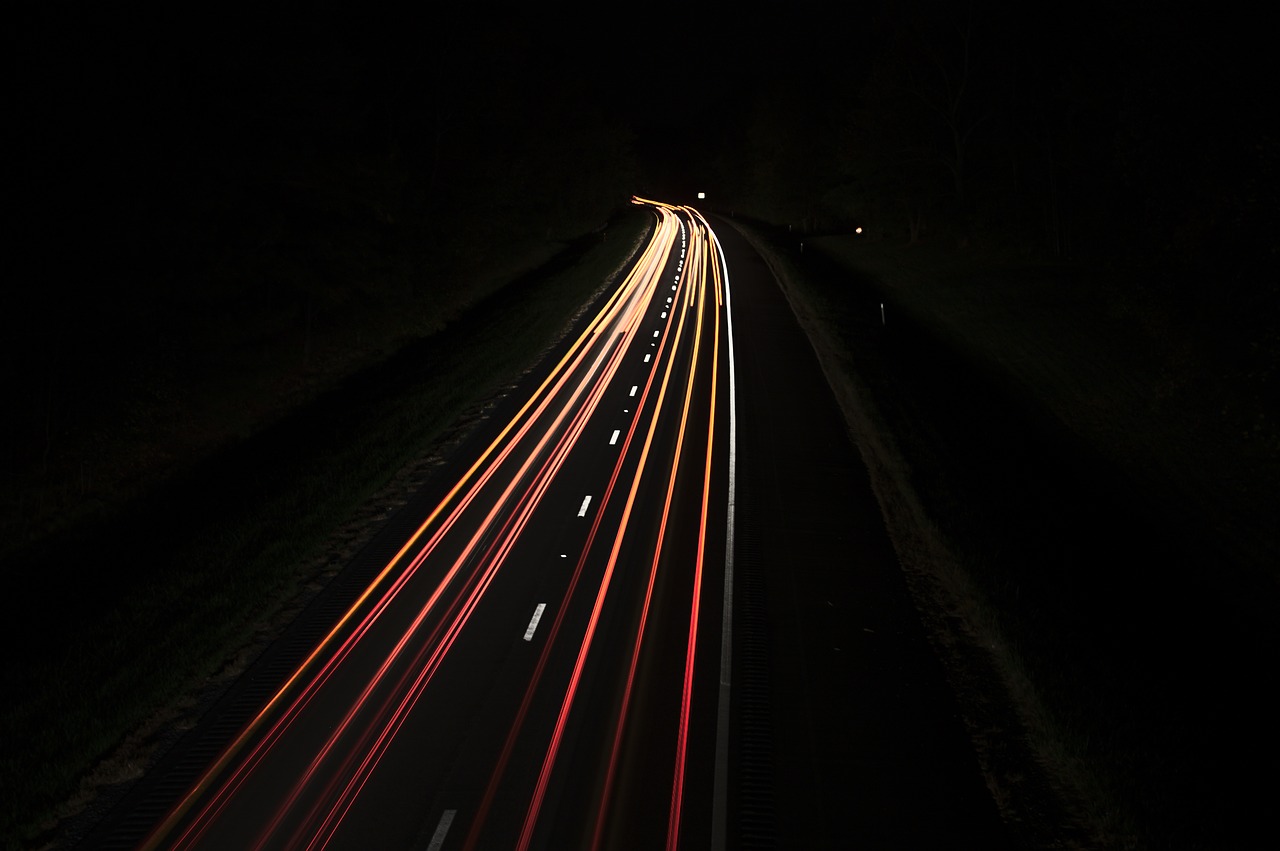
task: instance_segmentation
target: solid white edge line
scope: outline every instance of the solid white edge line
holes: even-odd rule
[[[546,607],[546,602],[537,605],[523,637],[526,642],[531,641],[541,617]]]
[[[427,851],[440,851],[443,845],[446,836],[457,811],[456,809],[448,809],[443,811],[440,820],[434,833],[427,847]]]
[[[585,516],[588,507],[590,503],[592,497],[588,494],[584,499],[578,512],[577,516],[581,517]]]
[[[708,231],[718,247],[722,265],[729,366],[729,420],[728,485],[726,527],[726,545],[723,602],[721,650],[712,810],[712,831],[710,847],[713,851],[724,851],[727,840],[727,804],[730,703],[732,659],[732,611],[734,532],[736,470],[736,372],[729,275],[723,249],[713,229],[706,222]]]

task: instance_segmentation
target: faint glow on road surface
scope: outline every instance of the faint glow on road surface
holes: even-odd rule
[[[615,381],[634,401],[636,414],[612,434],[607,473],[576,512],[590,521],[565,589],[551,603],[539,602],[523,636],[537,658],[479,801],[458,800],[439,816],[433,848],[455,820],[467,829],[466,848],[482,848],[490,814],[499,799],[520,825],[518,849],[532,845],[583,689],[592,652],[605,652],[597,638],[618,583],[619,562],[643,545],[647,574],[643,598],[634,601],[635,620],[625,644],[626,657],[606,666],[617,679],[620,698],[601,747],[605,778],[585,819],[595,848],[604,846],[619,779],[627,771],[625,744],[661,574],[677,563],[687,621],[684,657],[670,666],[683,674],[668,687],[675,698],[669,735],[670,805],[666,815],[666,848],[679,848],[685,807],[699,629],[720,626],[706,622],[702,597],[714,489],[726,476],[719,415],[727,406],[722,345],[727,334],[724,259],[706,220],[693,209],[634,199],[654,214],[653,233],[626,276],[537,388],[345,613],[149,836],[143,848],[222,847],[229,836],[251,836],[242,847],[324,848],[336,839],[350,811],[419,702],[450,698],[431,689],[437,672],[464,636],[483,627],[476,613],[502,572],[534,569],[510,555],[544,503],[555,499],[557,475],[575,456],[600,444],[580,439],[598,412],[607,421],[609,406],[601,407]],[[667,533],[678,492],[684,505],[699,505],[696,542]],[[309,711],[337,696],[345,707],[317,738],[302,739]],[[506,772],[518,745],[539,755],[536,781],[516,781]],[[258,780],[303,745],[308,756],[284,782]],[[551,727],[536,728],[529,707],[551,695],[559,707]],[[651,330],[660,287],[669,282],[676,294],[662,302],[662,329]],[[662,493],[662,506],[642,504],[641,493]],[[586,620],[565,617],[575,599]],[[548,664],[555,654],[574,663],[566,679],[564,663]],[[700,487],[697,503],[690,502],[690,481]]]

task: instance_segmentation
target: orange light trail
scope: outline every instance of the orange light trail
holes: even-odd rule
[[[571,430],[560,438],[554,454],[544,465],[533,484],[522,498],[516,515],[509,519],[499,540],[491,545],[489,554],[480,560],[485,567],[464,605],[455,602],[450,611],[457,613],[441,641],[437,642],[439,626],[408,671],[419,670],[418,675],[406,692],[404,688],[407,672],[393,693],[406,693],[378,737],[372,750],[365,750],[369,731],[335,777],[344,776],[354,755],[362,752],[366,754],[355,777],[351,779],[321,827],[316,839],[332,834],[342,813],[348,809],[380,756],[386,749],[412,707],[418,699],[487,589],[573,446],[602,397],[612,373],[607,372],[598,376],[592,388],[592,397],[585,407],[577,409]],[[482,532],[495,520],[519,480],[519,475],[495,505],[482,528]],[[422,610],[412,626],[404,635],[393,656],[397,655],[428,613],[430,605]],[[454,567],[455,573],[466,560],[482,535],[478,532]],[[538,448],[548,441],[556,426],[574,407],[566,404]],[[348,714],[348,722],[365,700],[363,695]],[[426,649],[435,646],[424,666],[419,667]],[[613,348],[612,360],[616,363],[622,348]],[[381,671],[366,691],[366,696],[382,675]],[[331,746],[341,734],[340,729],[330,739]],[[315,839],[307,847],[315,847]],[[383,669],[391,662],[390,656]]]
[[[653,416],[642,447],[638,469],[628,494],[619,526],[579,651],[537,782],[533,798],[528,807],[517,848],[523,851],[529,847],[547,788],[581,678],[587,655],[590,649],[621,550],[623,540],[635,503],[643,472],[649,456],[659,419]],[[656,410],[662,409],[675,361],[669,357],[656,402]],[[672,348],[677,348],[684,333],[686,313],[682,312],[678,323]],[[695,333],[694,358],[697,352]],[[700,330],[701,316],[697,322]]]
[[[672,770],[665,848],[678,849],[689,780],[692,723],[700,619],[709,615],[701,600],[713,490],[722,458],[715,445],[721,391],[721,326],[727,293],[719,247],[707,221],[692,209],[633,198],[654,213],[653,230],[632,267],[529,396],[338,620],[147,837],[142,849],[226,845],[226,831],[248,830],[238,847],[320,849],[353,832],[352,810],[369,785],[416,708],[444,695],[444,685],[431,689],[447,659],[461,657],[460,642],[512,607],[506,595],[529,566],[532,543],[517,551],[544,504],[557,504],[583,462],[561,475],[607,414],[611,394],[628,387],[628,422],[612,432],[609,478],[595,499],[587,531],[573,533],[578,553],[573,571],[554,575],[557,598],[548,603],[536,655],[524,669],[501,751],[484,757],[489,782],[470,812],[465,848],[483,847],[486,821],[495,806],[513,831],[519,823],[518,849],[531,847],[553,784],[579,758],[564,743],[577,706],[590,706],[595,685],[584,689],[589,661],[615,640],[602,626],[623,598],[629,618],[623,652],[628,658],[625,679],[618,673],[600,744],[604,783],[592,791],[591,847],[602,848],[627,758],[623,757],[629,713],[655,699],[672,711],[660,728],[670,732],[674,755],[658,757],[658,771]],[[689,619],[678,699],[675,673],[661,682],[640,672],[667,606]],[[512,772],[517,804],[500,803],[506,769],[524,736],[542,756],[535,775]],[[290,770],[266,801],[251,808],[253,798],[287,764]],[[680,505],[697,496],[700,516],[682,523]],[[702,419],[707,418],[705,458],[698,458]],[[680,584],[660,583],[660,572],[675,570]],[[656,309],[662,302],[662,325],[648,337]],[[278,753],[300,753],[297,772]],[[320,726],[314,751],[303,733]],[[546,716],[530,710],[548,699]],[[635,372],[641,350],[644,375]]]
[[[301,664],[143,843],[143,848],[157,848],[176,827],[194,803],[208,792],[217,776],[223,773],[306,674],[375,594],[395,568],[447,509],[454,507],[424,547],[303,690],[216,795],[206,805],[173,847],[184,847],[197,841],[208,821],[217,816],[229,798],[289,723],[304,707],[422,563],[443,536],[546,409],[554,395],[582,359],[588,341],[598,336],[603,328],[620,321],[624,326],[623,334],[633,334],[640,317],[637,308],[656,285],[653,270],[661,254],[661,246],[669,242],[675,216],[663,212],[640,260],[540,385],[411,536]],[[457,571],[451,571],[439,585],[425,608],[433,608]],[[472,485],[462,500],[453,503],[470,481]],[[503,444],[519,423],[520,427],[511,442]],[[501,445],[498,457],[488,462]]]
[[[693,584],[684,680],[682,690],[681,711],[667,845],[668,851],[674,851],[678,846],[683,799],[689,728],[702,586],[710,494],[713,475],[713,452],[715,432],[718,371],[720,352],[720,323],[716,321],[714,327],[709,416],[698,540]],[[711,267],[718,271],[713,252]],[[719,292],[718,272],[716,276],[716,291]],[[717,308],[721,304],[717,296]]]
[[[439,626],[425,646],[436,648],[375,742],[374,751],[368,751],[355,778],[351,780],[321,827],[321,835],[331,834],[336,827],[335,816],[348,809],[376,761],[374,757],[384,751],[410,709],[420,695],[492,581],[508,552],[597,406],[619,362],[622,346],[600,351],[590,373],[596,376],[589,399],[583,408],[574,404],[587,387],[582,384],[574,389],[568,402],[564,404],[530,457],[496,503],[444,581],[404,635],[366,690],[349,711],[346,719],[334,733],[301,782],[309,780],[318,761],[328,753],[389,667],[430,612],[443,589],[461,569],[487,530],[506,509],[517,483],[523,478],[533,459],[539,456],[570,411],[575,411],[572,429],[559,440],[553,456],[539,472],[535,482],[522,501],[516,521],[508,521],[499,555],[480,560],[485,566],[469,597],[462,607],[456,600],[447,616],[454,618],[442,642],[438,643]],[[353,755],[367,751],[368,731],[334,778],[347,774]],[[641,315],[633,311],[626,315],[632,325],[625,334],[630,337]],[[607,353],[611,353],[607,370],[602,372],[597,368]],[[402,693],[406,682],[403,678],[393,693]],[[424,654],[424,649],[410,670],[416,669]],[[285,809],[296,799],[296,789]],[[284,815],[282,809],[272,827]]]
[[[568,607],[561,606],[546,633],[545,642],[533,675],[526,688],[520,707],[510,728],[504,746],[472,823],[464,848],[473,850],[478,844],[480,834],[520,732],[562,626]],[[566,600],[573,596],[604,517],[604,511],[596,511],[591,529],[582,548],[565,596]],[[602,505],[609,503],[616,487],[629,450],[641,421],[637,417],[632,419],[603,496]],[[651,393],[656,372],[651,370],[637,404],[637,410],[644,410]],[[659,345],[655,365],[660,362],[670,340],[664,336]],[[633,493],[638,484],[644,465],[642,461],[633,480]],[[659,395],[658,409],[665,392],[665,378],[662,391]],[[675,337],[677,342],[682,334],[678,327]]]
[[[690,379],[687,384],[676,448],[669,479],[653,558],[651,563],[639,622],[633,644],[632,653],[621,704],[614,726],[614,736],[599,809],[596,815],[592,843],[593,850],[601,847],[609,801],[621,754],[625,721],[629,709],[654,590],[661,561],[663,539],[674,493],[688,415],[692,399],[693,382],[702,328],[705,281],[700,266],[691,261],[689,268],[694,269],[699,281],[689,288],[699,290],[694,349],[694,362],[689,371]]]
[[[624,728],[659,566],[662,560],[663,541],[675,491],[692,402],[706,311],[707,288],[702,229],[691,228],[691,245],[679,279],[686,308],[695,308],[695,322],[690,363],[676,436],[676,442],[643,603],[622,700],[615,725],[608,769],[593,830],[593,848],[601,845],[609,797],[617,767]],[[657,425],[656,416],[651,422],[639,464],[586,632],[581,642],[575,667],[567,688],[517,847],[523,850],[529,846],[584,667],[614,571]],[[713,463],[714,411],[716,396],[715,374],[719,363],[719,324],[716,320],[712,359],[711,415],[704,477],[689,647],[696,643],[707,512]],[[675,848],[678,842],[690,700],[695,656],[691,649],[687,654],[680,726],[667,841],[668,848]],[[672,373],[673,361],[669,359],[656,406],[661,410]],[[677,344],[683,332],[687,311],[682,311],[676,334]]]

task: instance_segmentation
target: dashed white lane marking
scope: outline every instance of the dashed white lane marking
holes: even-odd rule
[[[581,517],[585,516],[585,514],[592,498],[591,495],[586,495],[581,505],[577,516]]]
[[[620,430],[614,430],[610,439],[609,444],[611,445],[615,445],[620,435]]]
[[[456,809],[449,809],[443,811],[442,815],[435,831],[427,848],[427,851],[440,851],[452,821],[457,813]]]
[[[546,607],[546,603],[539,603],[536,607],[530,622],[523,637],[526,642],[531,641],[541,617]]]
[[[659,336],[660,332],[661,331],[655,330],[654,335],[653,335],[655,338]]]
[[[649,362],[651,358],[651,354],[646,354],[644,360],[645,364]]]
[[[636,395],[638,389],[638,385],[633,385],[629,393],[630,398]]]
[[[667,318],[667,312],[663,311],[660,318],[664,319]]]

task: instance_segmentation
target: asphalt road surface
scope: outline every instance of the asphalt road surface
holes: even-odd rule
[[[731,270],[736,348],[737,423],[735,541],[735,653],[728,847],[877,849],[1006,848],[1014,846],[985,785],[945,676],[924,634],[861,461],[810,344],[765,261],[726,219],[712,221]]]
[[[643,201],[654,213],[653,237],[634,266],[541,366],[533,370],[453,465],[405,508],[336,583],[328,601],[293,628],[87,840],[89,847],[416,849],[999,847],[1007,844],[939,670],[920,631],[861,467],[807,343],[761,259],[727,223],[710,224],[696,211]]]

